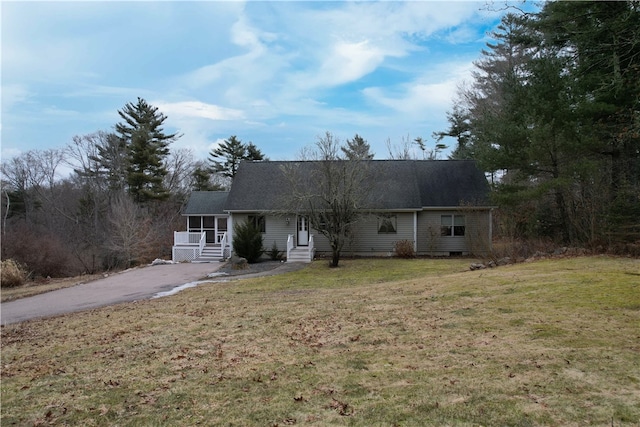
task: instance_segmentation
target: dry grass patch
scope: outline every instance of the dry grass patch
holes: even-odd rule
[[[16,299],[28,297],[68,287],[74,286],[94,280],[103,276],[99,274],[93,275],[85,275],[67,278],[40,279],[35,281],[28,281],[21,286],[10,288],[3,288],[0,293],[1,302],[11,301]]]
[[[27,274],[23,267],[18,263],[12,259],[2,260],[0,266],[0,286],[3,288],[12,288],[20,286],[24,284],[27,278]]]
[[[463,271],[465,260],[353,260],[334,270],[319,262],[297,273],[243,281],[205,285],[171,297],[4,327],[2,331],[2,424],[133,425],[470,425],[636,425],[640,419],[640,318],[639,260],[593,257],[515,265],[493,270]]]

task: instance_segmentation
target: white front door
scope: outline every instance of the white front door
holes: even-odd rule
[[[309,242],[309,238],[308,219],[303,216],[298,216],[297,223],[297,246],[308,246]]]

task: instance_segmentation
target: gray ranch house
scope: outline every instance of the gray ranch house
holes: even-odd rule
[[[481,255],[491,252],[492,228],[492,207],[489,202],[489,187],[483,172],[478,169],[474,161],[466,160],[371,160],[366,162],[373,173],[361,220],[351,229],[349,241],[342,251],[346,255],[392,256],[396,242],[404,240],[411,242],[417,255],[446,256],[472,254]],[[321,162],[287,161],[241,162],[229,192],[193,192],[182,214],[186,217],[186,232],[174,232],[173,261],[208,261],[227,257],[232,253],[233,225],[251,220],[263,234],[265,248],[269,249],[274,244],[285,253],[288,261],[310,262],[316,253],[330,253],[331,249],[326,238],[309,226],[308,218],[303,210],[285,209],[287,196],[291,189],[290,178],[285,171],[295,167],[312,188],[312,172]]]

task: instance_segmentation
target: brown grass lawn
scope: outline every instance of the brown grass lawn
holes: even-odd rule
[[[170,297],[2,327],[1,425],[224,425],[228,426],[339,425],[372,426],[586,426],[631,426],[640,424],[640,260],[604,256],[540,261],[480,271],[467,271],[469,260],[347,260],[340,269],[329,269],[323,261],[298,272],[265,278],[202,285]]]

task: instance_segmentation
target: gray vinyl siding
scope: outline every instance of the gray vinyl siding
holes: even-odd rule
[[[378,233],[378,216],[374,215],[367,216],[357,225],[352,242],[346,249],[356,253],[378,253],[382,254],[393,253],[395,242],[402,240],[414,241],[413,222],[414,212],[388,213],[396,216],[396,233]]]
[[[287,239],[289,234],[293,234],[295,237],[296,229],[296,220],[294,216],[289,217],[289,224],[286,223],[286,217],[269,215],[265,215],[266,219],[265,233],[263,235],[263,243],[265,250],[270,250],[275,242],[279,250],[286,253],[287,245]]]
[[[418,253],[437,256],[448,255],[453,252],[457,253],[481,255],[487,253],[491,250],[490,241],[490,216],[488,210],[472,211],[441,210],[443,211],[423,211],[418,214],[418,242],[417,249]],[[465,215],[465,236],[441,236],[441,215]]]
[[[414,212],[393,213],[396,217],[396,233],[378,233],[378,217],[374,215],[365,217],[355,228],[352,239],[343,248],[343,253],[375,253],[384,254],[393,252],[395,242],[401,240],[408,240],[413,242],[414,238],[413,225]],[[263,243],[265,250],[270,250],[275,240],[278,249],[285,252],[288,235],[292,234],[296,238],[297,218],[293,215],[289,216],[289,224],[286,223],[286,217],[270,215],[265,215],[265,233],[263,233]],[[312,228],[310,232],[314,238],[314,244],[317,252],[332,252],[328,239]],[[244,223],[249,215],[260,215],[260,213],[236,213],[232,215],[233,224]]]
[[[447,256],[451,253],[457,253],[481,255],[486,254],[491,251],[490,236],[490,216],[488,210],[468,211],[444,210],[431,210],[417,212],[417,250],[418,254],[438,256]],[[414,212],[399,212],[394,214],[397,219],[396,233],[378,233],[378,218],[374,215],[364,218],[355,228],[354,237],[343,247],[343,254],[374,254],[383,255],[393,253],[394,243],[400,240],[414,241]],[[278,250],[285,252],[289,233],[296,238],[297,218],[293,215],[289,216],[289,224],[286,223],[286,217],[270,215],[265,215],[265,230],[263,242],[265,250],[270,250],[275,240]],[[440,236],[441,215],[461,215],[465,215],[465,236]],[[317,252],[332,252],[328,240],[316,230],[311,228],[310,232],[314,237],[314,243]],[[247,214],[232,214],[233,224],[246,221],[248,215],[257,215],[261,213]]]
[[[353,236],[345,245],[343,249],[343,254],[359,254],[364,253],[387,254],[393,252],[395,242],[402,240],[408,240],[413,242],[414,238],[413,227],[413,213],[401,212],[403,213],[391,213],[397,216],[397,224],[396,233],[378,233],[378,218],[374,215],[366,217],[355,226]],[[319,252],[330,252],[331,250],[328,240],[315,230],[311,230],[314,237],[316,250]]]
[[[320,234],[317,230],[311,228],[310,232],[313,236],[314,242],[314,247],[316,248],[316,252],[326,252],[331,253],[331,248],[328,239],[324,235]]]
[[[279,250],[283,252],[286,252],[288,234],[296,234],[296,220],[295,216],[289,216],[290,222],[287,226],[286,217],[257,213],[236,213],[232,215],[234,225],[240,223],[244,223],[247,219],[249,215],[265,215],[265,233],[263,233],[263,245],[265,250],[271,250],[274,240]]]

